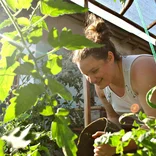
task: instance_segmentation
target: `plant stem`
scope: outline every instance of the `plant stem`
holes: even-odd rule
[[[25,41],[22,33],[19,27],[14,18],[14,17],[8,8],[6,2],[5,2],[2,0],[0,2],[2,6],[6,12],[12,22],[20,37],[23,45],[29,53],[32,58],[34,61],[36,68],[37,72],[40,73],[39,70],[36,59],[28,47],[26,42]],[[42,79],[43,79],[41,75],[39,74],[41,78]]]

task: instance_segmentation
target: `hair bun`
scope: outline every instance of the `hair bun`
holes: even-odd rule
[[[107,25],[103,19],[98,17],[93,14],[89,14],[88,17],[88,18],[86,22],[85,34],[86,38],[90,39],[91,40],[94,42],[102,44],[104,44],[109,41],[109,39],[111,35],[112,34]]]

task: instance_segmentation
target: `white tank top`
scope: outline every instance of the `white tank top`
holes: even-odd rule
[[[145,56],[144,55],[148,56],[152,56],[153,55],[143,54],[141,55],[135,55],[123,56],[122,59],[122,65],[124,78],[125,84],[125,94],[121,97],[120,97],[113,92],[108,85],[105,89],[104,87],[104,93],[106,97],[106,98],[110,103],[117,114],[118,113],[120,115],[124,113],[130,113],[131,111],[131,107],[133,104],[137,104],[141,107],[139,108],[142,109],[140,104],[136,93],[132,90],[130,76],[131,66],[135,59],[141,56]]]

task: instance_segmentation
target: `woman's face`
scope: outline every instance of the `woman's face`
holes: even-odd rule
[[[113,67],[114,62],[114,58],[113,61],[109,59],[109,56],[107,60],[98,60],[91,56],[90,56],[84,59],[79,62],[77,62],[77,65],[82,74],[85,75],[86,79],[91,83],[95,84],[101,88],[102,89],[109,85],[112,81],[113,75],[113,71],[114,65]]]

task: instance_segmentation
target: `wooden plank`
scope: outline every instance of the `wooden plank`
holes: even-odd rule
[[[91,99],[90,90],[90,85],[88,81],[86,79],[84,75],[83,77],[83,88],[84,102],[84,127],[86,127],[91,121],[91,113],[90,106],[91,108],[90,102],[91,104],[90,97]],[[88,0],[84,0],[84,7],[88,8]],[[85,19],[88,13],[86,11],[85,15]]]
[[[86,79],[84,75],[83,78],[83,88],[84,102],[84,126],[86,127],[91,121],[91,111],[90,108],[91,110],[90,106],[91,108],[90,103],[90,96],[91,98],[90,91],[90,85],[88,81]]]

